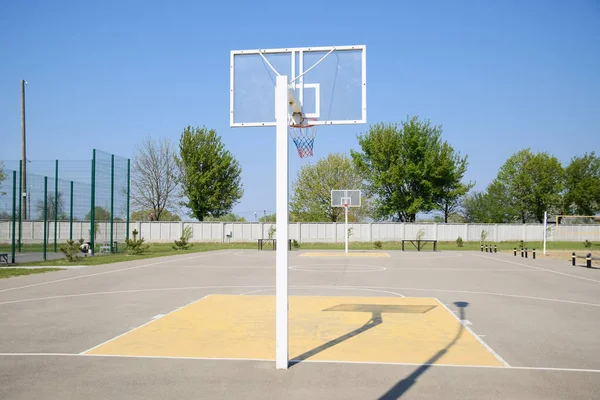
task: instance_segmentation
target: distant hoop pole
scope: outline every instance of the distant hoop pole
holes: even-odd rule
[[[548,217],[547,212],[544,212],[543,237],[543,254],[546,255],[547,233],[547,223]]]
[[[348,211],[349,207],[347,203],[344,204],[345,214],[345,253],[348,253],[348,243],[349,239],[348,226]]]

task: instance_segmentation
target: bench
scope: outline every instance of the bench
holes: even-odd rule
[[[429,240],[417,239],[413,240],[411,239],[403,239],[402,241],[401,239],[402,247],[402,251],[405,251],[405,242],[409,242],[419,251],[428,243],[433,243],[433,251],[437,251],[437,240]]]
[[[3,262],[8,265],[8,253],[0,253],[0,265]]]
[[[271,244],[270,248],[272,248],[272,250],[276,250],[276,239],[258,239],[258,250],[263,250],[263,246],[266,244]],[[292,251],[292,241],[290,238],[288,241],[288,250]]]

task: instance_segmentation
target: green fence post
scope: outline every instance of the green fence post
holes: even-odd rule
[[[95,176],[96,154],[96,149],[93,149],[92,167],[91,186],[91,200],[90,223],[90,242],[91,246],[90,247],[91,255],[95,254],[94,250],[95,242]]]
[[[129,234],[130,214],[130,159],[128,159],[127,162],[127,189],[126,210],[126,240],[130,239],[129,238]]]
[[[110,213],[110,249],[111,255],[114,251],[113,246],[113,239],[114,209],[114,154],[112,154],[111,157],[111,190]]]
[[[18,196],[19,194],[18,221],[19,230],[18,251],[21,252],[22,250],[22,205],[23,201],[22,176],[22,160],[20,160],[19,163],[19,189]]]
[[[70,213],[69,224],[70,222],[69,229],[69,240],[73,240],[73,181],[70,181]]]
[[[43,252],[43,260],[45,261],[47,258],[47,253],[46,255],[47,249],[46,250],[47,244],[47,192],[47,188],[48,178],[44,176],[44,212],[43,210],[44,218],[44,227]]]
[[[55,193],[54,200],[54,243],[54,253],[58,252],[57,251],[57,239],[58,217],[58,160],[56,160],[55,163],[55,190],[54,195]]]
[[[16,171],[13,171],[13,193],[12,216],[12,234],[11,257],[11,263],[15,265],[15,259],[16,237],[16,214],[17,188],[16,175],[17,177]],[[20,201],[20,196],[19,199]]]

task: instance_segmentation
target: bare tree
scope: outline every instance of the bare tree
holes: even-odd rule
[[[176,153],[171,142],[166,138],[156,141],[148,136],[137,148],[137,152],[133,159],[131,182],[133,191],[132,199],[136,208],[142,210],[152,210],[155,220],[159,220],[162,211],[176,208],[178,199],[178,171],[175,159]]]

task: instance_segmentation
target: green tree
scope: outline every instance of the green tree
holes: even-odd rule
[[[259,222],[264,222],[262,223],[269,222],[276,222],[276,214],[275,213],[271,214],[263,215],[263,216],[259,218]]]
[[[515,210],[523,224],[530,220],[543,221],[545,211],[555,212],[560,208],[562,200],[561,193],[563,189],[563,169],[558,159],[546,153],[533,153],[527,148],[512,155],[500,169],[495,182],[508,197],[507,204]]]
[[[99,206],[95,206],[94,210],[94,218],[96,222],[101,221],[110,221],[110,211],[104,208]],[[91,220],[91,212],[89,212],[85,215],[84,219],[88,221]]]
[[[462,211],[464,216],[465,222],[472,223],[507,223],[514,222],[518,218],[516,210],[508,203],[508,198],[502,187],[497,182],[493,182],[482,192],[472,192],[466,195],[462,200]]]
[[[596,156],[594,151],[589,154],[587,152],[582,156],[573,158],[565,170],[565,181],[566,191],[564,197],[563,213],[579,215],[594,215],[600,211],[600,157]]]
[[[357,137],[363,152],[351,151],[353,160],[359,172],[366,180],[367,193],[374,198],[374,215],[377,220],[392,219],[405,222],[414,222],[418,212],[429,212],[440,207],[438,203],[447,205],[449,210],[453,209],[455,200],[464,189],[458,184],[463,173],[461,169],[466,168],[466,158],[461,159],[447,143],[441,141],[441,127],[431,125],[429,121],[421,121],[416,117],[411,117],[399,125],[382,123],[371,126],[368,133]],[[461,163],[457,167],[452,164],[457,161]]]
[[[209,222],[247,222],[245,218],[237,215],[233,213],[228,213],[217,217],[213,217],[209,216],[204,219],[204,221]]]
[[[140,210],[136,211],[131,214],[131,220],[136,221],[148,221],[150,213],[153,213],[153,210],[145,210]],[[164,208],[157,221],[181,221],[181,218],[177,215],[169,211]]]
[[[460,199],[475,185],[471,183],[463,183],[462,181],[467,168],[467,156],[461,158],[448,143],[443,143],[439,156],[437,165],[438,165],[439,176],[435,183],[435,187],[437,192],[435,196],[437,208],[442,211],[444,219],[443,222],[448,223],[450,215],[457,212],[460,207]]]
[[[304,165],[298,173],[297,177],[293,183],[293,193],[290,204],[290,220],[301,222],[335,222],[344,220],[344,208],[331,206],[331,191],[335,189],[362,189],[362,178],[353,165],[349,157],[343,154],[330,154],[325,158],[321,158],[313,165]],[[364,198],[365,207],[349,209],[349,220],[356,221],[361,220],[367,212],[367,203]]]
[[[217,218],[230,212],[234,205],[238,203],[243,194],[241,179],[241,168],[238,161],[225,148],[215,130],[204,128],[194,128],[187,126],[181,136],[179,145],[180,155],[176,159],[180,173],[180,181],[182,186],[183,194],[186,199],[182,204],[191,210],[191,215],[201,221],[210,216]]]

